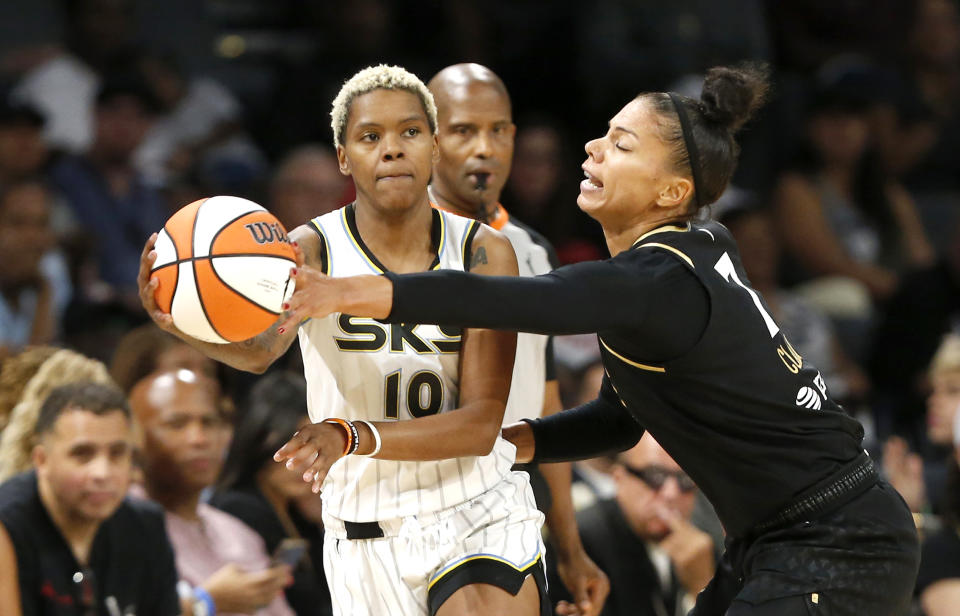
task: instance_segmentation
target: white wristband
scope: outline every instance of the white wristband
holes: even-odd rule
[[[366,425],[374,437],[375,443],[374,448],[370,453],[364,454],[353,454],[363,457],[371,457],[376,455],[380,452],[382,443],[380,434],[375,426],[371,422],[364,420],[356,420],[355,423],[362,423]]]

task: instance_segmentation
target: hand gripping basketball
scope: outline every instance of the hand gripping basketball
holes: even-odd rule
[[[199,340],[220,344],[243,341],[255,337],[273,325],[281,315],[281,306],[293,291],[289,268],[295,264],[294,251],[285,230],[275,217],[258,204],[245,199],[227,196],[215,196],[188,204],[170,217],[152,241],[147,254],[150,270],[149,278],[159,281],[149,286],[153,293],[152,303],[142,296],[146,309],[168,314],[179,331]],[[163,326],[165,320],[158,315],[153,319]]]
[[[151,278],[150,275],[153,264],[158,256],[154,249],[158,234],[153,232],[146,242],[142,251],[138,276],[138,290],[142,306],[157,326],[166,331],[173,333],[177,332],[171,315],[161,310],[156,302],[155,295],[159,282],[159,278]]]

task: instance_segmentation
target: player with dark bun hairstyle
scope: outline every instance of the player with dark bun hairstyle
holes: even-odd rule
[[[693,614],[740,616],[828,614],[902,615],[908,611],[920,554],[910,512],[861,447],[863,428],[832,399],[818,370],[795,351],[747,279],[732,235],[718,222],[696,222],[700,210],[716,200],[727,186],[739,155],[734,135],[762,103],[768,83],[762,66],[710,69],[699,101],[671,93],[642,93],[613,117],[605,135],[586,144],[587,159],[577,204],[602,225],[612,258],[604,261],[574,264],[534,278],[483,277],[457,272],[329,279],[313,268],[298,268],[297,289],[288,307],[288,323],[337,311],[402,323],[411,322],[507,329],[547,334],[598,333],[606,375],[599,398],[577,408],[504,428],[504,435],[517,446],[517,461],[557,461],[586,458],[632,447],[647,429],[710,498],[727,532],[726,553],[711,584],[700,594]],[[317,452],[292,441],[277,456],[304,462]]]

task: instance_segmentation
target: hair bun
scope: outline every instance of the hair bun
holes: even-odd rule
[[[769,69],[764,64],[746,64],[734,67],[715,67],[707,70],[701,96],[702,114],[707,121],[724,127],[732,132],[736,131],[751,118],[755,111],[763,104],[769,85]]]

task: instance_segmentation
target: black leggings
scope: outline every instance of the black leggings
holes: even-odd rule
[[[809,616],[819,614],[825,616],[904,616],[908,614],[919,563],[919,546],[912,516],[898,493],[884,481],[880,481],[863,494],[836,510],[817,519],[770,531],[748,541],[728,538],[726,551],[711,582],[698,597],[696,605],[690,616]]]
[[[818,613],[817,608],[819,604],[814,604],[810,595],[803,596],[792,596],[770,600],[758,605],[753,605],[744,601],[734,600],[727,611],[725,616],[811,616]]]

